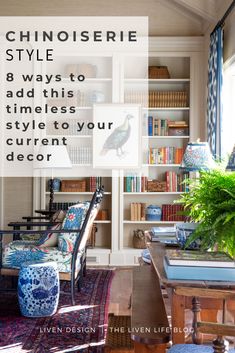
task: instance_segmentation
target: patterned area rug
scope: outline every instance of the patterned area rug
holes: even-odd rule
[[[77,305],[71,306],[69,293],[63,293],[69,291],[69,283],[63,282],[61,288],[63,292],[60,295],[60,301],[57,313],[52,317],[35,319],[31,318],[22,317],[20,313],[16,294],[11,292],[0,293],[0,352],[14,353],[19,352],[41,353],[60,352],[99,353],[103,353],[104,338],[107,327],[108,315],[108,308],[111,282],[113,277],[114,271],[110,270],[87,270],[87,275],[84,280],[83,286],[81,292],[76,294],[76,301]]]

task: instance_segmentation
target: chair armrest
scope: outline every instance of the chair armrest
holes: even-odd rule
[[[59,224],[62,222],[48,222],[44,221],[46,222],[11,222],[7,225],[10,227],[12,227],[16,229],[16,230],[21,228],[22,227],[44,227],[42,226],[47,227],[53,226],[59,223]]]

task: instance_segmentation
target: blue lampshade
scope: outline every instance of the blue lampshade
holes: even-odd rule
[[[180,169],[182,169],[188,172],[193,171],[208,170],[214,167],[214,161],[212,155],[210,151],[210,148],[207,142],[196,142],[194,143],[188,143],[181,164]]]
[[[230,155],[228,163],[226,167],[226,170],[230,170],[234,171],[235,169],[235,146],[234,144],[233,150]]]

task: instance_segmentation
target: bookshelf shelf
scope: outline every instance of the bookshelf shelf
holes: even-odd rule
[[[65,192],[57,191],[59,192],[54,192],[54,195],[91,195],[94,193],[92,192]],[[104,195],[111,195],[111,192],[104,192]],[[50,191],[49,193],[47,190],[46,195],[50,195]]]
[[[190,107],[143,107],[143,110],[156,111],[189,111],[190,109]]]
[[[180,195],[184,192],[123,192],[123,195],[128,196],[144,196],[142,197],[150,196],[154,196],[165,195],[163,196],[170,195]]]
[[[162,140],[167,139],[189,139],[190,137],[189,135],[185,136],[171,136],[167,135],[169,136],[142,136],[143,139],[164,139]]]
[[[76,85],[76,84],[80,86],[81,85],[91,83],[100,83],[111,82],[112,80],[112,78],[87,78],[83,81],[79,82],[80,81],[76,82],[71,82],[71,80],[66,78],[64,78],[59,82],[58,82],[59,84],[63,83],[64,84],[69,84]]]
[[[147,220],[143,221],[136,221],[124,220],[123,223],[126,224],[170,224],[183,223],[180,221],[181,222],[177,221],[179,222],[175,221],[145,221]]]
[[[180,164],[143,164],[144,167],[156,167],[154,168],[158,167],[165,168],[171,167],[169,168],[173,167],[177,167],[176,168],[180,167]]]
[[[149,84],[156,83],[178,83],[186,83],[190,82],[190,79],[188,78],[179,78],[161,79],[148,79],[134,78],[128,79],[129,78],[125,79],[125,83],[151,83]]]

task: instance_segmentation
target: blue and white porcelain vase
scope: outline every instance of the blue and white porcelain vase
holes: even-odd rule
[[[146,209],[146,220],[149,221],[160,221],[161,219],[161,213],[162,215],[161,207],[156,205],[149,205]]]
[[[200,248],[200,240],[195,240],[191,242],[191,243],[187,245],[187,248],[185,248],[186,243],[188,239],[193,233],[197,227],[198,225],[198,223],[194,223],[186,222],[185,223],[181,223],[176,225],[176,238],[178,243],[182,249],[195,250],[201,249]]]
[[[21,269],[19,273],[18,286],[18,298],[19,302],[20,310],[23,316],[32,317],[41,317],[52,316],[56,312],[59,300],[59,276],[56,262],[49,262],[43,263],[38,262],[36,263],[26,262],[22,264]]]

